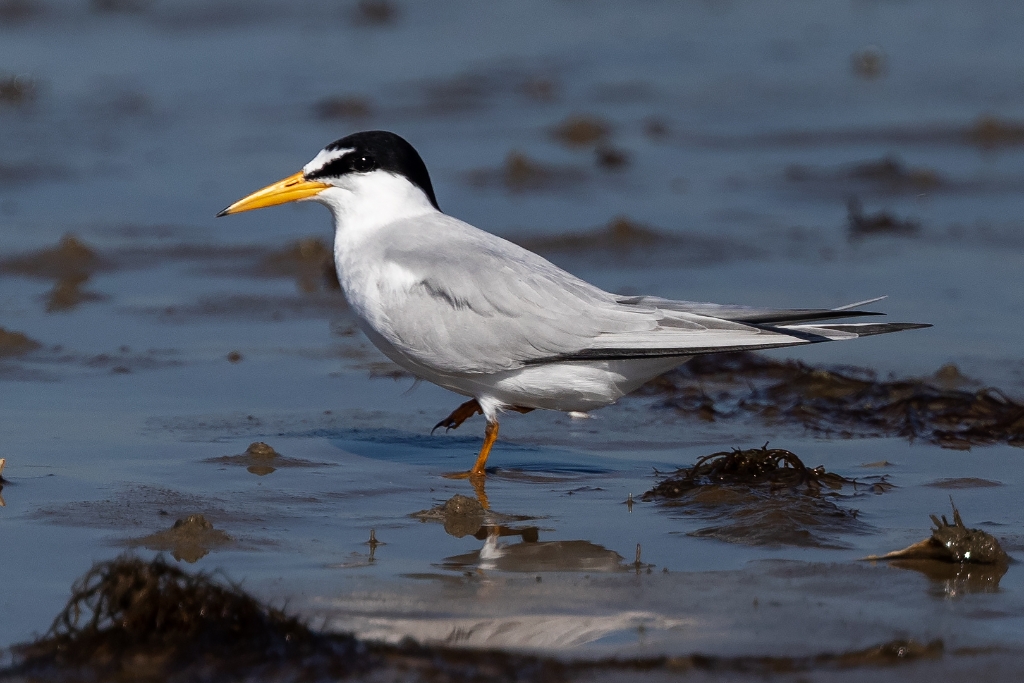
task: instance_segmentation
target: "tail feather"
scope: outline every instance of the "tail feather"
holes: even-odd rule
[[[932,324],[914,323],[850,323],[848,324],[814,325],[784,325],[779,327],[780,330],[803,331],[824,336],[830,339],[841,339],[863,337],[915,329],[931,328]],[[832,337],[836,333],[840,333],[841,337]]]
[[[692,356],[726,352],[762,350],[830,341],[840,341],[907,330],[927,328],[933,325],[916,323],[851,323],[826,325],[755,325],[750,327],[774,334],[762,336],[756,334],[738,335],[720,339],[712,345],[701,345],[692,341],[688,344],[668,347],[650,346],[594,347],[567,354],[528,360],[527,365],[566,361],[596,361],[663,358],[679,358],[681,362]]]
[[[870,299],[832,309],[775,309],[685,301],[679,301],[650,296],[620,297],[617,302],[625,305],[648,306],[667,311],[698,314],[730,321],[758,325],[778,324],[885,315],[881,312],[854,310],[859,307],[883,300],[885,296]]]

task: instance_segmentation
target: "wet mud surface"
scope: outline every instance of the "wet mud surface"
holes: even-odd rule
[[[733,673],[750,676],[781,675],[812,671],[874,670],[891,667],[905,668],[918,662],[992,655],[986,652],[948,652],[941,641],[894,640],[858,650],[801,657],[721,657],[702,655],[565,662],[554,658],[442,648],[424,648],[411,644],[392,646],[361,642],[349,636],[320,634],[286,612],[266,605],[217,576],[187,573],[159,558],[147,563],[137,558],[123,557],[94,566],[73,585],[71,599],[42,638],[13,646],[13,662],[0,672],[3,680],[211,680],[259,678],[263,680],[366,680],[429,680],[562,681],[593,680],[594,675],[618,674],[614,680],[648,679],[653,674]]]
[[[1020,511],[1024,365],[1020,355],[1024,209],[1024,110],[1015,55],[1024,19],[1005,1],[831,5],[735,3],[507,7],[447,2],[177,3],[127,0],[0,0],[0,537],[0,649],[0,678],[6,680],[375,678],[381,680],[918,680],[1019,678],[1024,627],[1024,512]],[[322,145],[361,128],[396,130],[421,150],[444,210],[538,252],[610,292],[763,306],[832,307],[881,295],[888,320],[933,323],[933,329],[767,353],[699,358],[586,419],[541,411],[505,415],[485,485],[444,478],[469,466],[481,445],[479,417],[450,435],[429,430],[462,399],[411,377],[370,346],[347,307],[331,265],[331,219],[321,207],[297,204],[215,221],[226,203],[301,168]],[[965,547],[982,554],[991,538],[1011,560],[986,564],[906,556],[862,561],[895,549]],[[928,527],[929,514],[948,509],[951,493],[961,514]],[[172,620],[181,628],[163,642],[152,626]]]

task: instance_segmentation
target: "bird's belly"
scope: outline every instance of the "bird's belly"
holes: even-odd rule
[[[608,405],[638,388],[647,381],[685,362],[686,357],[672,358],[577,362],[566,362],[537,365],[475,378],[476,391],[462,391],[471,395],[489,395],[506,405],[567,411],[588,411]]]
[[[416,362],[391,344],[364,321],[362,326],[369,339],[389,358],[415,375],[459,394],[478,398],[487,397],[509,406],[584,412],[606,406],[638,388],[647,381],[685,362],[688,357],[599,361],[581,361],[541,364],[490,374],[483,373],[449,374]]]

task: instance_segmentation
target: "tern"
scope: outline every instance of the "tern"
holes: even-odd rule
[[[581,414],[613,403],[649,380],[700,354],[774,348],[841,340],[925,327],[915,323],[832,323],[826,321],[882,314],[858,309],[877,298],[833,309],[777,309],[672,300],[653,296],[623,296],[604,291],[515,244],[441,212],[425,164],[411,144],[391,131],[366,131],[349,135],[326,146],[299,172],[251,194],[222,210],[220,216],[296,201],[317,201],[330,209],[335,223],[334,258],[340,285],[367,338],[390,359],[418,377],[470,398],[433,428],[453,429],[478,412],[486,418],[484,442],[472,470],[455,475],[482,482],[489,453],[498,436],[500,412],[508,410],[524,413],[540,408]]]

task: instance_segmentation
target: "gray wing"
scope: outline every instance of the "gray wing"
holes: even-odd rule
[[[382,260],[410,274],[411,285],[387,307],[387,337],[416,362],[449,372],[488,373],[553,361],[682,356],[722,351],[779,347],[860,336],[855,326],[772,325],[751,323],[707,314],[716,310],[714,304],[697,304],[646,297],[627,298],[610,294],[572,275],[532,252],[440,213],[426,221],[421,218],[414,225],[397,223],[383,242]],[[735,307],[721,307],[720,312],[752,311]],[[880,333],[879,325],[873,325],[871,333]]]

